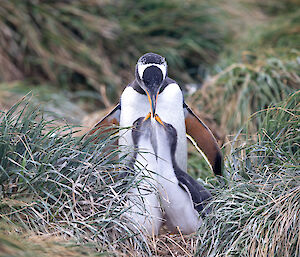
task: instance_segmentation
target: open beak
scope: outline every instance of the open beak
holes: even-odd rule
[[[165,126],[163,122],[160,118],[155,112],[156,111],[156,107],[157,97],[159,93],[159,91],[155,92],[151,94],[151,92],[146,91],[146,93],[148,97],[149,103],[150,101],[151,110],[144,119],[144,121],[145,121],[151,117],[152,118],[153,118],[162,125]]]
[[[151,108],[151,113],[147,113],[149,114],[144,118],[144,122],[145,121],[151,117],[152,118],[153,118],[162,125],[165,126],[163,122],[157,114],[155,113],[156,109],[156,105],[157,99],[159,93],[158,89],[157,92],[151,92],[146,91]]]
[[[155,117],[156,107],[157,99],[159,92],[158,90],[152,90],[150,91],[146,91],[147,97],[148,95],[148,100],[150,104],[151,110],[151,115],[153,119]]]

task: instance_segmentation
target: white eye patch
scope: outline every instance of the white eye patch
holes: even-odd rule
[[[163,77],[164,80],[166,77],[167,70],[166,65],[162,64],[148,63],[150,64],[138,64],[138,72],[139,76],[142,80],[143,76],[143,74],[146,68],[150,67],[151,66],[155,66],[159,68],[162,71]]]

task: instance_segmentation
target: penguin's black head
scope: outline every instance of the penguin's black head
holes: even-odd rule
[[[167,64],[165,58],[157,54],[153,53],[147,53],[138,59],[136,67],[136,78],[140,86],[146,93],[148,97],[149,102],[150,102],[152,118],[155,116],[155,112],[157,96],[161,87],[163,82],[167,75]]]

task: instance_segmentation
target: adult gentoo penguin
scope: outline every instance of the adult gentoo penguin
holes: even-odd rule
[[[180,169],[175,159],[175,155],[177,144],[177,133],[175,128],[170,124],[166,123],[158,118],[157,121],[150,120],[148,115],[146,118],[140,118],[134,122],[132,133],[133,142],[136,149],[140,151],[146,150],[140,154],[135,153],[134,159],[138,164],[146,160],[145,167],[149,166],[153,171],[154,181],[154,186],[148,190],[148,194],[144,194],[143,201],[145,204],[145,218],[139,214],[134,216],[135,220],[147,228],[147,232],[155,231],[157,234],[162,223],[161,219],[163,216],[170,231],[175,232],[179,230],[183,233],[188,234],[195,232],[202,223],[201,214],[206,215],[209,210],[204,208],[211,198],[211,194],[184,171]],[[159,200],[155,197],[155,188],[159,194]],[[147,175],[143,181],[145,184],[149,179],[149,175]],[[161,211],[157,206],[161,203]],[[133,205],[134,211],[137,207]],[[137,156],[142,155],[142,159]]]
[[[177,149],[175,153],[175,158],[181,170],[187,172],[187,144],[186,133],[191,137],[204,154],[216,175],[221,175],[222,163],[222,156],[218,145],[213,135],[206,125],[194,114],[184,101],[182,92],[178,84],[173,80],[167,76],[167,64],[165,58],[157,54],[151,53],[147,53],[138,60],[135,71],[135,80],[126,87],[121,96],[119,104],[101,120],[97,123],[91,133],[95,131],[100,127],[115,124],[124,127],[129,127],[140,117],[144,117],[150,112],[152,117],[155,118],[157,114],[163,121],[172,125],[177,130]],[[130,131],[120,138],[119,143],[121,145],[133,146]]]

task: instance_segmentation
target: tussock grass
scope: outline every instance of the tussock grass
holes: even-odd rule
[[[88,245],[80,245],[75,242],[76,241],[66,240],[61,237],[50,235],[36,235],[33,233],[25,233],[21,234],[15,231],[20,231],[20,227],[11,225],[5,225],[2,223],[0,223],[0,257],[8,257],[6,256],[14,257],[33,257],[37,256],[42,257],[62,257],[69,256],[67,257],[98,256],[112,256],[108,253],[100,253],[94,250],[93,247],[89,247]]]
[[[259,59],[252,64],[247,62],[233,63],[219,73],[206,83],[201,90],[197,91],[192,97],[191,101],[193,105],[197,105],[203,112],[211,113],[219,126],[219,130],[225,135],[234,134],[246,123],[251,115],[257,111],[267,108],[270,104],[274,104],[283,100],[290,94],[300,88],[300,73],[299,66],[298,51],[294,50],[289,58],[285,59],[273,57],[265,59]],[[249,124],[249,132],[255,133],[260,124],[260,116],[254,116]]]
[[[150,251],[145,238],[139,231],[139,226],[126,218],[124,214],[128,209],[126,202],[126,196],[129,189],[135,187],[138,183],[136,176],[138,172],[133,173],[118,160],[119,149],[113,146],[116,137],[102,131],[102,135],[97,135],[97,144],[94,137],[84,138],[75,138],[71,135],[77,130],[67,126],[58,128],[50,122],[43,119],[43,112],[38,108],[31,105],[29,101],[25,100],[15,105],[7,112],[1,114],[0,119],[0,216],[3,221],[21,226],[24,231],[32,231],[38,234],[50,234],[72,239],[83,244],[88,242],[101,252],[120,253],[141,252],[141,255],[146,255]],[[126,170],[127,176],[121,180],[118,176]],[[132,232],[133,227],[137,228]]]
[[[300,4],[298,0],[285,0],[281,1],[267,0],[262,2],[258,0],[250,0],[249,2],[253,4],[258,6],[261,10],[270,15],[276,15],[284,13],[284,14],[289,13],[296,11],[297,11],[297,6],[299,9],[300,5]]]
[[[287,60],[290,54],[292,49],[299,50],[300,13],[299,9],[300,5],[299,1],[288,0],[284,1],[269,0],[263,2],[254,0],[246,1],[238,1],[239,5],[230,6],[229,14],[232,12],[232,16],[236,18],[228,21],[228,26],[233,26],[233,28],[236,32],[234,37],[229,41],[221,55],[217,64],[216,72],[220,72],[220,67],[223,68],[235,62],[245,62],[253,64],[257,61],[263,61],[270,57],[279,57],[284,60]],[[269,12],[265,13],[263,8],[260,4],[264,4],[266,3],[268,7],[276,9],[278,6],[278,13],[273,15]]]
[[[283,102],[275,106],[271,106],[266,110],[256,113],[252,118],[259,117],[262,121],[256,136],[252,136],[246,133],[242,141],[233,141],[231,153],[226,162],[227,179],[225,188],[215,188],[216,192],[214,203],[214,212],[205,220],[205,224],[199,232],[198,256],[290,256],[298,256],[300,247],[299,235],[300,221],[299,215],[300,209],[300,168],[299,161],[300,157],[299,138],[300,102],[300,91],[297,91]]]
[[[292,49],[300,50],[299,42],[300,38],[299,34],[300,30],[300,12],[299,10],[300,4],[294,3],[294,6],[286,11],[287,12],[281,11],[275,16],[266,16],[266,21],[256,26],[251,27],[247,32],[243,34],[237,42],[233,42],[231,49],[232,54],[231,59],[235,58],[235,62],[239,58],[247,61],[251,63],[257,59],[265,59],[268,57],[276,56],[287,60]],[[238,50],[246,52],[241,57]],[[277,1],[273,1],[275,7]],[[251,52],[249,54],[245,51]]]
[[[273,19],[272,24],[265,24],[260,28],[258,30],[252,40],[250,40],[250,46],[253,50],[257,47],[264,49],[271,47],[280,53],[280,51],[284,50],[288,51],[288,49],[296,49],[300,50],[299,42],[300,38],[299,31],[300,33],[300,12],[299,7],[300,9],[300,2],[297,6],[295,3],[294,9],[288,13],[279,16]],[[254,34],[254,32],[251,33]]]
[[[167,57],[176,79],[181,80],[188,80],[196,76],[199,64],[215,63],[217,54],[221,51],[225,35],[224,28],[219,20],[220,12],[217,6],[205,1],[192,1],[184,2],[176,0],[171,0],[167,2],[159,0],[128,1],[101,1],[93,0],[83,1],[79,0],[71,1],[66,0],[46,1],[26,1],[13,0],[0,2],[0,78],[5,81],[19,79],[29,78],[39,83],[45,80],[57,85],[73,89],[94,88],[100,93],[99,99],[105,106],[109,106],[111,100],[117,98],[119,90],[127,85],[131,80],[134,73],[133,68],[138,58],[146,52],[157,52]]]
[[[281,101],[300,88],[299,55],[299,35],[300,21],[299,4],[295,1],[289,0],[280,2],[271,0],[264,2],[265,6],[260,6],[257,1],[249,1],[241,2],[239,6],[241,13],[244,9],[240,6],[248,7],[251,10],[256,11],[260,9],[273,8],[280,10],[275,16],[268,14],[261,18],[260,22],[254,22],[255,26],[246,18],[246,27],[245,32],[240,31],[234,41],[227,45],[226,49],[222,54],[219,61],[214,70],[215,75],[207,79],[200,90],[191,96],[190,104],[200,110],[204,119],[208,114],[214,118],[210,119],[211,127],[216,127],[221,139],[224,143],[226,135],[234,135],[247,122],[252,114],[266,108],[271,104],[275,104]],[[256,133],[260,123],[259,117],[255,116],[249,125],[249,133]]]

